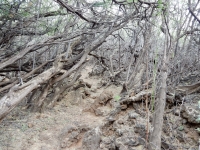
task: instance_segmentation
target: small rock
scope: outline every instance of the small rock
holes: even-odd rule
[[[140,137],[138,137],[138,141],[140,145],[145,145],[146,144],[145,139],[144,139]]]
[[[134,129],[135,133],[139,133],[139,135],[143,138],[145,138],[146,132],[145,125],[139,124],[137,124]]]
[[[176,147],[166,142],[162,141],[161,146],[163,148],[167,150],[176,150]]]
[[[95,88],[93,88],[92,87],[91,92],[95,92],[94,93],[98,90]]]
[[[121,145],[117,148],[120,150],[128,150],[128,148],[126,146],[122,145]]]
[[[200,112],[200,110],[198,106],[193,106],[189,104],[184,104],[182,107],[181,112],[183,117],[186,118],[189,123],[200,124],[200,122],[198,120]]]
[[[111,116],[110,116],[106,119],[110,122],[113,122],[117,119],[115,118]]]
[[[102,148],[110,150],[115,150],[116,148],[114,141],[114,137],[109,137],[111,136],[107,137],[106,137],[102,139],[100,146],[100,148]]]
[[[113,93],[110,91],[103,91],[98,98],[98,102],[101,104],[105,104],[110,100],[113,98]]]
[[[185,120],[184,118],[182,121],[183,124],[186,124],[187,122],[186,118]]]
[[[102,110],[98,108],[98,109],[95,110],[95,115],[98,116],[102,116],[103,115],[103,111]]]
[[[60,147],[63,148],[70,147],[73,143],[77,143],[79,138],[79,133],[80,135],[81,129],[79,127],[71,125],[64,127],[61,131],[60,136],[59,134],[60,143]]]
[[[139,107],[137,103],[133,103],[133,107],[134,109],[138,109]]]
[[[96,99],[98,97],[94,96],[91,96],[92,99]]]
[[[39,137],[40,140],[42,141],[46,141],[50,139],[51,137],[52,139],[52,134],[51,133],[47,131],[43,131],[43,133],[42,131]]]
[[[179,116],[180,114],[180,109],[176,108],[173,110],[174,115]]]
[[[100,133],[100,129],[97,127],[91,130],[86,132],[84,135],[82,145],[83,143],[82,150],[95,150],[99,148],[101,138]]]
[[[144,146],[143,145],[139,145],[134,148],[131,150],[144,150]]]
[[[129,140],[127,144],[129,146],[137,146],[139,144],[138,141],[137,141],[133,138],[129,139]]]
[[[128,147],[136,146],[140,144],[139,143],[137,139],[135,138],[137,137],[131,136],[122,136],[124,137],[120,137],[115,140],[116,145],[117,147],[121,147],[122,145],[125,146],[124,149],[128,149]]]
[[[181,142],[185,142],[185,137],[183,132],[177,130],[177,139]]]
[[[117,124],[123,124],[125,122],[121,119],[120,118],[117,122],[119,123]]]
[[[129,115],[129,119],[135,119],[139,117],[139,114],[138,114],[134,112],[130,112]]]
[[[122,129],[118,129],[117,128],[116,133],[118,136],[122,136],[123,134],[123,130]]]
[[[177,124],[173,124],[172,127],[174,129],[175,129],[179,126]]]
[[[122,104],[124,105],[121,105],[121,109],[123,110],[127,109],[127,105],[126,104]]]
[[[105,144],[101,142],[100,144],[100,148],[103,149],[105,149]]]
[[[82,99],[84,99],[88,97],[84,94],[82,94]]]
[[[86,96],[90,96],[91,94],[91,92],[87,89],[84,90]]]
[[[31,128],[35,125],[32,123],[28,123],[28,127]]]
[[[120,137],[116,139],[115,142],[117,147],[124,146],[125,144],[124,143],[124,139],[123,141],[122,137]]]

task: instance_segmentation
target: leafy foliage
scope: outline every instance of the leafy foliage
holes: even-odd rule
[[[115,98],[113,99],[116,101],[118,101],[122,98],[118,95],[117,95],[113,97]]]

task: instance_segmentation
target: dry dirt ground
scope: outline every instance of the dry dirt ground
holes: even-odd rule
[[[23,104],[14,109],[4,120],[0,125],[0,150],[61,150],[74,150],[81,147],[82,140],[82,136],[85,130],[90,128],[94,128],[102,124],[105,117],[106,112],[108,112],[113,108],[106,106],[101,107],[104,113],[99,116],[97,116],[89,111],[87,111],[88,106],[95,101],[98,96],[104,91],[112,91],[113,95],[114,96],[119,94],[121,90],[121,86],[116,86],[112,85],[106,88],[104,87],[100,87],[101,82],[101,78],[97,76],[89,77],[88,73],[92,69],[89,67],[87,67],[83,70],[81,79],[93,86],[89,89],[91,94],[92,95],[82,98],[80,94],[85,89],[80,89],[71,93],[70,92],[52,109],[46,109],[43,113],[33,112],[24,108]],[[70,128],[72,131],[76,130],[72,128],[75,126],[77,126],[83,130],[78,133],[74,133],[76,138],[64,136],[63,133],[67,133]],[[67,138],[71,138],[75,140],[75,141],[66,142]]]
[[[147,122],[148,122],[145,108],[145,104],[143,100],[139,102],[133,102],[121,105],[119,111],[119,101],[117,98],[122,88],[120,85],[101,86],[106,82],[101,76],[89,76],[89,72],[91,72],[91,67],[89,66],[83,69],[81,78],[78,83],[84,83],[75,90],[67,91],[65,96],[56,105],[53,109],[46,109],[41,113],[31,111],[24,106],[26,99],[6,117],[0,125],[0,150],[94,150],[144,150],[145,145]],[[164,119],[162,138],[162,150],[199,150],[199,134],[196,129],[199,128],[199,123],[195,124],[191,123],[180,115],[180,111],[181,105],[177,104],[177,106],[166,107]],[[150,113],[149,119],[152,123],[152,116]],[[150,131],[152,131],[151,125],[148,124]],[[90,89],[86,84],[91,85]],[[191,120],[190,115],[189,118]]]

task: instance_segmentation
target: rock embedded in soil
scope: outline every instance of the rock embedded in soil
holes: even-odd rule
[[[102,110],[99,108],[98,107],[95,111],[95,115],[98,116],[102,116],[104,114],[103,110]]]
[[[98,102],[101,104],[105,104],[110,100],[113,98],[113,93],[110,91],[103,91],[98,98]]]
[[[129,112],[129,119],[137,119],[139,116],[139,114],[134,112]]]
[[[145,125],[141,124],[136,124],[134,129],[135,133],[137,133],[143,138],[145,138],[146,134],[146,130]]]
[[[125,149],[130,149],[131,148],[139,145],[138,139],[134,136],[122,136],[124,137],[120,137],[115,140],[116,146],[116,147],[120,148],[123,147]]]
[[[87,131],[84,135],[82,145],[82,150],[99,150],[100,140],[101,140],[100,129],[97,127],[89,131]]]
[[[183,117],[186,118],[189,123],[200,124],[200,121],[198,120],[200,113],[200,108],[197,106],[193,106],[189,104],[184,104],[183,106],[182,104],[181,112]]]
[[[105,137],[101,139],[100,148],[104,150],[105,149],[111,150],[115,150],[116,149],[115,142],[114,141],[115,137],[109,136],[107,137]]]
[[[61,148],[65,148],[67,147],[69,148],[73,143],[77,143],[80,137],[79,136],[81,132],[81,129],[75,126],[70,125],[65,127],[61,130],[61,134],[59,136],[60,142],[60,146]]]

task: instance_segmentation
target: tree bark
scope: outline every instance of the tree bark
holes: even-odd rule
[[[152,127],[153,125],[153,130],[150,135],[149,148],[149,150],[161,150],[161,138],[163,123],[163,119],[166,102],[166,97],[167,85],[166,80],[167,82],[168,70],[168,59],[169,51],[171,47],[170,35],[169,31],[167,22],[165,16],[164,16],[165,14],[163,12],[162,20],[166,25],[166,27],[168,30],[166,30],[165,37],[165,43],[163,57],[163,61],[161,69],[160,83],[158,83],[158,95],[157,100],[155,105],[155,109],[153,115],[153,122]]]
[[[153,122],[152,127],[153,125],[153,131],[150,136],[149,149],[150,150],[160,150],[161,148],[161,137],[163,122],[163,117],[165,108],[166,100],[166,92],[167,86],[166,82],[167,78],[167,71],[166,58],[165,56],[161,72],[161,85],[158,98],[157,97],[157,102],[155,108],[153,116]]]
[[[47,81],[62,69],[63,64],[59,62],[58,61],[59,65],[53,67],[45,71],[39,75],[35,77],[26,83],[22,85],[17,85],[13,86],[10,90],[5,96],[0,99],[0,122],[18,103],[19,103],[31,92],[35,89],[37,88],[43,83]]]

